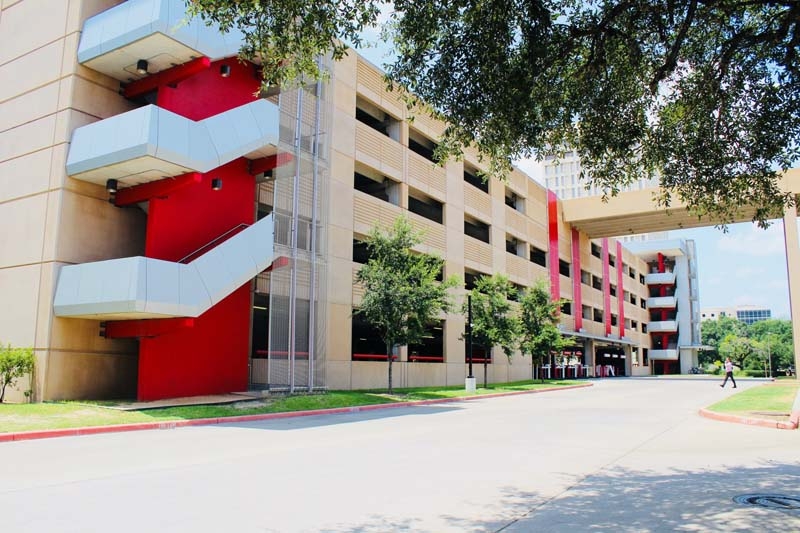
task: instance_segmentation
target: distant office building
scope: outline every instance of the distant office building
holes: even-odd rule
[[[735,318],[744,322],[749,325],[762,320],[766,320],[771,318],[771,310],[761,307],[750,305],[741,305],[743,306],[720,307],[710,307],[701,309],[701,321],[712,320],[716,320],[723,317],[728,317]]]
[[[593,184],[587,187],[586,182],[581,180],[581,172],[580,159],[576,151],[570,151],[560,158],[553,156],[546,156],[541,166],[544,177],[542,181],[548,189],[554,192],[559,199],[565,200],[590,196],[600,196],[605,192]],[[617,236],[616,240],[624,242],[632,242],[656,240],[666,240],[670,237],[668,232],[657,232],[649,234]],[[654,179],[641,179],[633,183],[623,186],[620,192],[639,190],[658,186],[658,181]]]

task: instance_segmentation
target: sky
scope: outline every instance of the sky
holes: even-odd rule
[[[691,239],[695,241],[698,267],[699,301],[701,310],[707,307],[729,307],[741,305],[751,305],[770,309],[773,318],[790,319],[789,296],[782,220],[775,220],[766,231],[749,222],[730,225],[727,232],[713,227],[670,231],[670,239]],[[392,52],[378,38],[377,29],[363,33],[365,40],[373,45],[360,49],[359,53],[374,64],[382,68],[386,62],[391,60]],[[535,178],[537,164],[530,161],[521,161],[516,164]],[[381,22],[388,20],[388,13],[385,9],[381,17]]]

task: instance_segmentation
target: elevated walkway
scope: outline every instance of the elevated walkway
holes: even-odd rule
[[[714,226],[722,221],[708,217],[700,218],[689,213],[684,203],[674,198],[671,206],[667,209],[656,207],[655,196],[658,192],[657,187],[643,190],[622,192],[604,202],[601,197],[588,197],[569,199],[561,201],[564,221],[592,238],[612,237],[699,227]],[[785,191],[800,194],[800,169],[791,169],[784,174],[780,187]],[[733,222],[751,222],[756,209],[748,206],[742,206]]]

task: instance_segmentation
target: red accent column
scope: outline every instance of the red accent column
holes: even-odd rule
[[[625,336],[625,316],[624,307],[625,303],[624,290],[624,279],[622,255],[622,243],[617,240],[616,245],[617,260],[616,264],[617,272],[617,282],[618,315],[619,335],[621,338]]]
[[[660,252],[659,252],[657,258],[658,256],[658,272],[661,273],[665,273],[665,266],[664,255]]]
[[[572,244],[572,273],[573,295],[573,306],[574,326],[576,331],[583,327],[582,320],[582,291],[581,272],[580,249],[580,234],[576,228],[571,228]]]
[[[547,190],[548,233],[549,240],[548,247],[548,251],[551,297],[554,301],[560,298],[559,248],[558,221],[558,203],[556,194],[553,191]]]
[[[603,238],[602,243],[602,257],[603,279],[604,313],[605,333],[609,336],[612,332],[611,319],[611,313],[610,278],[609,245],[608,238]]]

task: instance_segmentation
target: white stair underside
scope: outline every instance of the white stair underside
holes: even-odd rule
[[[61,269],[54,302],[55,316],[104,320],[120,320],[183,317],[197,317],[271,265],[274,258],[274,221],[271,215],[252,225],[188,264],[183,264],[143,257],[133,257],[66,266]]]
[[[128,0],[87,20],[84,24],[78,51],[78,61],[85,66],[124,82],[132,81],[202,56],[215,60],[236,55],[243,42],[242,34],[234,29],[223,35],[216,26],[208,26],[198,17],[188,21],[184,0]],[[148,74],[139,74],[135,68],[139,59],[148,60]]]
[[[74,131],[67,160],[67,174],[76,179],[104,185],[108,179],[117,179],[120,186],[131,186],[158,180],[192,171],[204,173],[241,157],[256,158],[276,154],[279,137],[279,108],[267,100],[257,100],[200,121],[194,121],[153,105],[149,105],[78,128]]]

